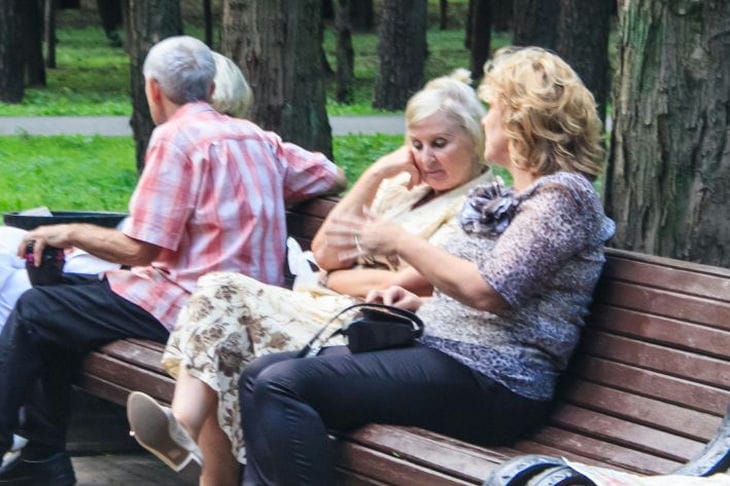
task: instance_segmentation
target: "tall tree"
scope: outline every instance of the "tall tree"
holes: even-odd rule
[[[663,0],[633,0],[624,3],[620,16],[620,41],[618,55],[618,74],[613,95],[614,126],[612,141],[612,155],[606,181],[606,209],[618,224],[614,244],[622,248],[730,267],[730,148],[730,118],[727,113],[730,101],[730,39],[730,2],[670,2]]]
[[[56,20],[57,0],[44,0],[44,35],[46,50],[45,62],[47,68],[56,68]]]
[[[561,0],[560,13],[558,24],[558,36],[556,52],[574,68],[589,89],[595,96],[601,118],[604,119],[609,85],[609,73],[608,44],[610,25],[610,19],[613,0]]]
[[[470,67],[473,79],[478,80],[483,74],[483,67],[491,52],[492,1],[493,0],[472,0],[469,5],[470,8],[468,21],[471,26],[469,32]]]
[[[354,50],[352,44],[352,33],[350,17],[350,6],[351,0],[333,0],[332,4],[334,8],[335,18],[336,48],[336,101],[343,103],[348,103],[352,101],[354,85]]]
[[[374,15],[373,0],[351,0],[351,23],[354,30],[361,31],[365,31],[369,32],[373,30],[374,24]]]
[[[179,0],[127,0],[125,18],[127,22],[127,46],[130,58],[130,84],[132,96],[133,112],[130,122],[135,137],[137,168],[141,171],[144,161],[144,156],[154,125],[150,115],[145,95],[143,69],[144,60],[150,48],[162,39],[182,33],[182,21]]]
[[[97,8],[105,34],[110,44],[115,47],[121,47],[122,41],[117,30],[122,27],[123,22],[122,13],[122,0],[97,0]]]
[[[321,65],[321,47],[319,40],[321,5],[320,0],[226,0],[224,4],[223,21],[222,52],[233,59],[243,70],[254,94],[254,102],[251,112],[251,118],[263,127],[277,132],[285,139],[312,150],[317,150],[332,156],[332,135],[325,108],[326,98]]]
[[[373,107],[391,110],[402,109],[411,95],[422,86],[426,53],[427,5],[426,0],[383,0],[381,17],[378,29],[379,35],[378,52],[380,64],[376,78]]]
[[[42,0],[27,0],[21,3],[22,9],[19,13],[22,20],[24,39],[23,45],[24,51],[23,55],[25,63],[25,81],[27,86],[46,86],[46,73],[43,52],[44,19],[42,11]]]
[[[22,17],[18,14],[22,8],[22,3],[28,0],[0,0],[0,101],[11,103],[18,103],[22,101],[24,94],[24,72],[23,49]]]
[[[560,10],[560,0],[513,0],[513,16],[512,20],[513,30],[513,44],[519,46],[528,46],[533,45],[555,50],[557,43],[557,27]]]

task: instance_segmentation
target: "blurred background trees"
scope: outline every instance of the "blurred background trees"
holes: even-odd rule
[[[306,147],[331,153],[331,132],[327,118],[324,85],[336,84],[333,103],[351,103],[363,89],[357,75],[361,60],[353,48],[353,34],[377,32],[375,77],[368,84],[372,106],[387,110],[402,110],[408,97],[430,77],[446,73],[425,73],[431,51],[427,41],[434,31],[457,28],[463,30],[463,48],[474,77],[480,77],[483,64],[507,36],[514,45],[538,45],[555,51],[573,66],[594,95],[602,117],[606,119],[607,172],[599,182],[609,213],[618,223],[614,246],[730,267],[730,153],[728,139],[730,83],[730,1],[685,2],[668,0],[93,0],[0,0],[0,102],[19,103],[27,86],[43,85],[45,78],[40,46],[45,45],[46,68],[54,66],[53,9],[69,8],[80,2],[95,2],[109,42],[124,40],[130,63],[130,91],[134,108],[132,122],[140,161],[152,127],[144,102],[140,65],[150,45],[163,37],[183,32],[180,8],[196,9],[205,20],[203,40],[236,61],[253,86],[256,100],[252,120]],[[335,55],[328,60],[322,50],[323,28],[334,32]]]

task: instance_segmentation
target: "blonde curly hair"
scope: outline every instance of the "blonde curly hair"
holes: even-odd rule
[[[502,126],[508,140],[509,153],[513,163],[520,168],[544,175],[559,171],[578,172],[592,180],[600,174],[604,151],[601,142],[601,125],[593,96],[570,66],[558,56],[543,49],[535,47],[520,48],[508,47],[497,51],[493,59],[484,65],[485,75],[478,89],[480,97],[488,103],[499,103],[502,110]]]

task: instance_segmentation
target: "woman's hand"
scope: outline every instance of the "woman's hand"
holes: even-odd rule
[[[338,258],[342,261],[349,261],[361,257],[366,258],[370,256],[379,255],[388,258],[397,258],[398,246],[401,237],[406,235],[405,231],[398,225],[382,219],[375,219],[367,214],[365,217],[351,216],[332,219],[325,232],[326,239],[329,245],[338,249]]]
[[[415,294],[399,286],[392,286],[384,290],[371,290],[367,295],[365,301],[369,303],[380,303],[396,307],[415,312],[422,305],[422,299]]]
[[[412,151],[410,147],[404,145],[396,150],[379,158],[369,169],[379,174],[382,179],[394,176],[402,172],[407,172],[411,175],[407,188],[409,189],[421,183],[422,178],[420,170],[417,165]]]

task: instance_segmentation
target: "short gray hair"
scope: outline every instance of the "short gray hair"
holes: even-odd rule
[[[153,46],[148,53],[144,63],[143,72],[146,79],[153,79],[158,82],[164,94],[173,102],[179,105],[191,102],[208,100],[216,69],[215,62],[211,50],[201,41],[189,36],[175,36],[164,39]]]

